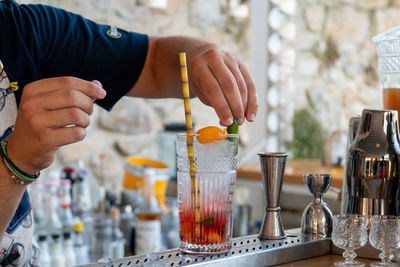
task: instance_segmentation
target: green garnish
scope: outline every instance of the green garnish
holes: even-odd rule
[[[212,215],[210,216],[205,218],[204,221],[204,225],[207,226],[212,225],[214,221],[214,215]]]
[[[232,124],[231,125],[227,127],[227,133],[230,134],[238,134],[238,132],[239,126],[236,120],[237,119],[234,119]]]

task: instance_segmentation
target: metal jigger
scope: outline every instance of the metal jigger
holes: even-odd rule
[[[303,177],[304,182],[311,194],[313,194],[314,199],[305,209],[302,216],[301,225],[301,230],[303,235],[308,235],[326,237],[330,237],[332,230],[332,224],[333,220],[331,211],[327,205],[322,199],[322,195],[328,190],[331,184],[332,176],[328,174],[305,174]]]
[[[266,153],[262,152],[258,154],[260,158],[262,176],[264,189],[266,196],[267,204],[259,234],[259,239],[281,239],[286,237],[283,227],[280,214],[279,199],[281,191],[285,167],[287,155],[287,153]]]

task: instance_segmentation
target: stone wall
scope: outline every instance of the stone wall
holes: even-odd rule
[[[311,106],[323,126],[328,132],[330,138],[341,139],[343,152],[345,138],[338,138],[338,135],[345,135],[347,131],[348,119],[352,116],[360,114],[363,108],[382,108],[382,99],[379,84],[379,73],[376,49],[371,39],[375,35],[400,24],[400,1],[394,0],[342,0],[338,1],[320,0],[297,0],[298,10],[296,18],[296,64],[294,72],[296,93],[285,96],[290,98],[289,102],[296,110],[303,106]]]

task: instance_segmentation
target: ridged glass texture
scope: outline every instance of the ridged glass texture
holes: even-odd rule
[[[186,135],[178,135],[177,142],[178,193],[179,209],[181,250],[186,253],[207,254],[215,254],[227,252],[231,248],[232,228],[232,217],[234,190],[235,186],[238,148],[238,135],[229,136],[226,139],[205,144],[198,143],[197,136],[193,136],[193,163],[195,174],[193,179],[190,174],[190,161],[188,156],[187,141]]]

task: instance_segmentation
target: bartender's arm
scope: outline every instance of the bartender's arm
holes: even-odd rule
[[[30,174],[37,173],[50,165],[54,160],[55,154],[59,147],[80,141],[86,136],[86,129],[89,125],[95,99],[101,99],[105,97],[106,93],[98,81],[91,82],[72,77],[60,77],[40,80],[27,85],[24,89],[14,130],[8,142],[7,147],[9,158],[21,169]],[[16,209],[27,186],[16,183],[10,178],[12,174],[5,166],[2,159],[0,159],[0,241]]]
[[[128,81],[129,85],[127,95],[152,98],[169,97],[182,97],[181,83],[179,74],[178,53],[186,51],[191,91],[193,96],[198,96],[205,104],[210,105],[215,109],[222,125],[229,125],[235,117],[241,124],[244,120],[253,121],[257,111],[257,99],[253,81],[248,72],[241,62],[215,45],[201,40],[187,37],[166,37],[162,38],[150,37],[143,68],[137,80],[128,80],[129,70],[142,63],[135,61],[128,67],[125,66],[124,57],[117,52],[119,48],[113,50],[111,55],[99,59],[117,57],[121,64],[115,64],[112,74],[108,75],[101,69],[109,67],[104,64],[97,64],[99,56],[92,52],[91,57],[79,57],[77,53],[90,53],[93,47],[99,50],[99,42],[78,42],[67,37],[74,37],[78,28],[60,27],[61,31],[65,30],[65,34],[50,35],[46,29],[50,24],[45,21],[49,16],[40,16],[36,26],[33,30],[42,29],[42,39],[25,39],[38,54],[43,52],[40,63],[41,67],[39,79],[26,85],[23,89],[14,130],[8,142],[8,152],[11,159],[23,171],[32,174],[49,166],[53,161],[59,147],[82,140],[85,136],[85,129],[88,125],[93,106],[93,100],[105,98],[105,93],[100,83],[87,81],[89,79],[102,78],[101,83],[105,82],[105,89],[112,87],[119,88],[122,83],[112,86],[115,80],[113,74]],[[14,184],[7,169],[0,164],[0,232],[0,239],[16,210],[26,186]],[[64,13],[65,18],[81,22],[86,31],[88,26],[95,28],[95,25],[85,21],[74,15]],[[76,76],[80,75],[87,80],[71,77],[57,77],[66,75]],[[70,62],[79,62],[80,71]],[[113,98],[116,94],[112,89],[107,93]],[[99,36],[101,31],[92,31],[94,35]],[[32,31],[23,31],[29,36]],[[132,54],[136,55],[142,50],[140,49]],[[55,36],[59,36],[57,40],[50,39]],[[111,42],[105,39],[102,44]],[[36,11],[45,10],[38,7]],[[93,46],[82,46],[82,43]],[[125,43],[119,43],[122,48]],[[81,58],[87,59],[84,63]]]
[[[198,96],[202,102],[213,107],[220,119],[220,124],[226,126],[232,123],[234,117],[241,125],[246,118],[249,121],[254,121],[258,108],[256,91],[253,80],[245,66],[236,58],[232,55],[221,50],[217,45],[206,42],[200,39],[179,36],[159,38],[150,37],[148,52],[143,70],[137,82],[128,95],[142,97],[182,97],[182,90],[180,84],[180,77],[178,55],[179,52],[186,52],[191,92],[194,96]]]

